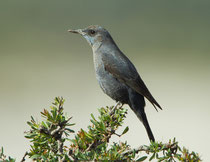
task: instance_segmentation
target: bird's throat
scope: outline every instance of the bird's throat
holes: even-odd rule
[[[96,42],[92,45],[92,49],[94,53],[95,52],[102,46],[102,42]]]

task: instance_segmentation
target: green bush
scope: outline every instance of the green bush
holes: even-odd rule
[[[181,148],[176,140],[174,139],[165,144],[161,142],[151,142],[150,146],[142,145],[134,149],[133,150],[127,142],[110,143],[110,139],[114,134],[120,137],[128,132],[129,128],[127,126],[121,133],[117,132],[118,128],[122,125],[127,113],[127,110],[121,107],[108,107],[99,109],[99,116],[97,120],[92,113],[91,116],[91,123],[86,131],[82,129],[75,135],[71,127],[75,124],[70,122],[72,117],[68,117],[64,114],[64,110],[63,106],[64,102],[64,98],[56,97],[53,104],[50,108],[50,110],[44,109],[41,115],[44,121],[36,122],[32,116],[30,121],[26,123],[30,126],[30,128],[25,137],[29,139],[31,143],[31,147],[29,151],[26,152],[22,160],[24,161],[28,158],[37,161],[64,161],[103,161],[142,161],[146,160],[163,161],[179,161],[188,162],[201,161],[198,154],[194,152],[191,152],[185,148]],[[2,147],[0,157],[0,161],[16,161],[13,158],[4,156]],[[66,144],[70,141],[70,145]]]

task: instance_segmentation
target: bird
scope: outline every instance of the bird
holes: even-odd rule
[[[154,98],[141,78],[134,65],[128,58],[119,48],[108,31],[104,28],[98,25],[92,25],[82,29],[68,29],[69,32],[78,34],[85,38],[86,40],[92,48],[94,64],[95,71],[97,80],[102,90],[106,94],[118,103],[124,104],[128,104],[130,108],[131,108],[138,118],[143,124],[145,128],[150,141],[154,142],[155,139],[149,124],[147,118],[145,111],[145,98],[147,98],[157,111],[157,107],[162,110],[161,106],[158,103]]]

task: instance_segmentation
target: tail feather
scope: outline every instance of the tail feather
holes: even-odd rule
[[[138,118],[143,124],[147,132],[148,136],[151,142],[152,140],[154,143],[155,139],[154,136],[150,127],[145,113],[143,109],[143,111],[140,109],[136,109],[130,106],[131,108],[137,116]]]
[[[154,136],[150,127],[145,113],[141,113],[140,117],[138,117],[142,122],[147,132],[148,136],[151,142],[152,140],[154,143],[155,139]]]
[[[143,96],[134,91],[133,92],[130,88],[129,95],[129,101],[128,103],[130,107],[134,112],[137,116],[140,121],[142,122],[147,132],[149,139],[154,142],[155,140],[154,136],[153,135],[152,131],[149,125],[145,112],[144,108],[145,106],[145,101]]]
[[[156,111],[158,111],[157,107],[162,110],[162,108],[150,93],[150,95],[145,96],[150,102],[154,107],[156,109]],[[156,107],[157,106],[157,107]]]
[[[147,132],[148,136],[151,142],[152,140],[154,143],[155,139],[154,136],[148,122],[145,112],[143,112],[139,109],[133,109],[132,107],[133,112],[134,111],[138,118],[143,124]]]

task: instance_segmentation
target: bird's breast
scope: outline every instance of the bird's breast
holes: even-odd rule
[[[123,83],[122,83],[119,81],[111,74],[107,71],[105,70],[104,65],[102,61],[99,57],[94,57],[94,67],[95,65],[96,78],[100,86],[104,93],[111,97],[113,99],[117,101],[119,101],[123,103],[127,103],[128,97],[128,87]]]

